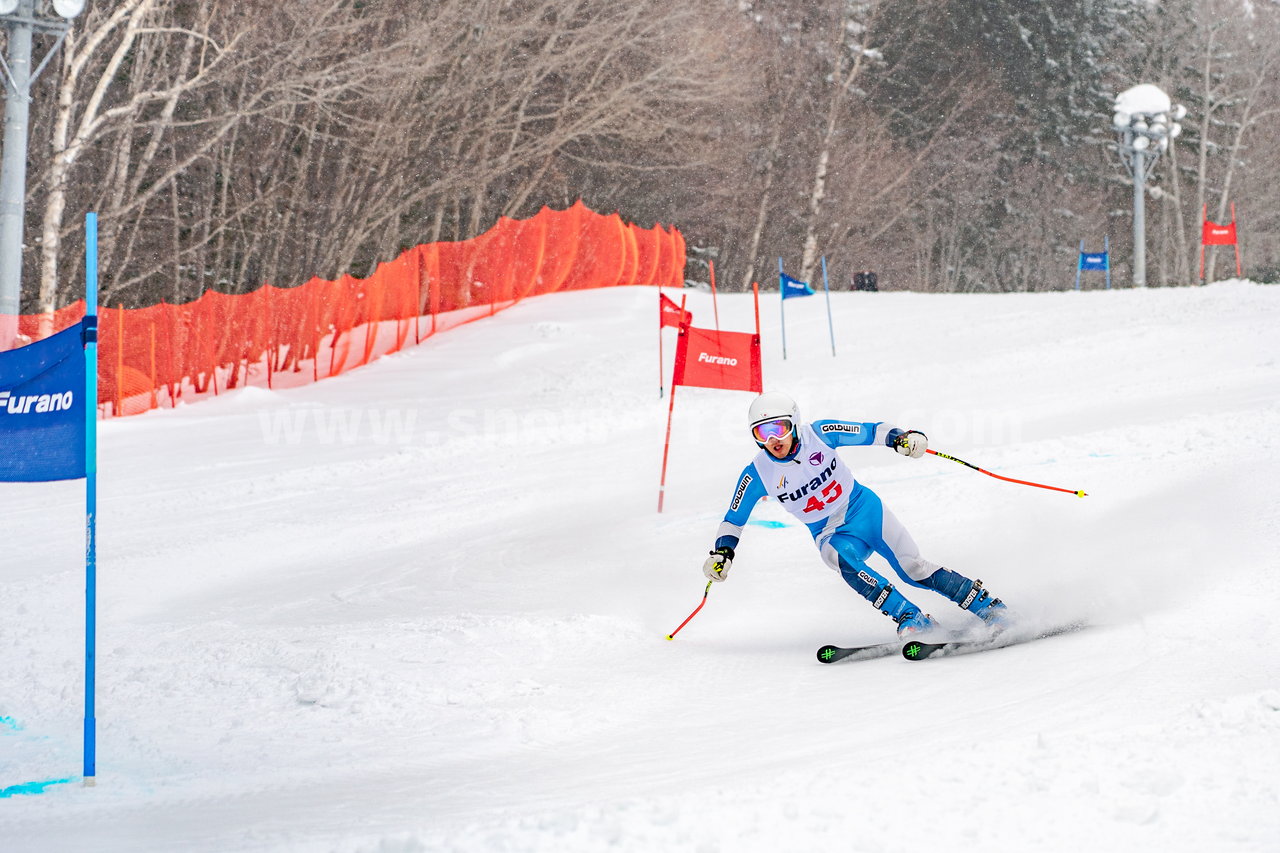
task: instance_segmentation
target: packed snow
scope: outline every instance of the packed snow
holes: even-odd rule
[[[1003,295],[832,294],[837,355],[832,355],[823,295],[787,304],[788,359],[781,359],[776,293],[762,299],[765,386],[796,396],[804,416],[888,421],[927,432],[932,447],[1002,475],[1088,492],[1086,498],[998,481],[941,458],[908,459],[879,446],[840,453],[912,531],[925,556],[980,579],[1032,625],[1087,619],[1086,630],[996,651],[917,663],[895,657],[826,666],[815,660],[818,646],[889,641],[894,627],[822,564],[806,531],[770,501],[759,505],[730,574],[672,643],[664,639],[703,599],[702,564],[741,468],[756,451],[744,428],[749,393],[676,388],[665,512],[655,512],[668,399],[660,396],[656,291],[633,287],[538,297],[340,377],[289,390],[246,389],[203,402],[100,425],[98,778],[94,788],[80,784],[83,615],[83,483],[0,484],[0,851],[399,853],[418,851],[1161,851],[1280,850],[1280,363],[1280,288],[1233,281],[1206,287]],[[720,295],[719,323],[736,331],[754,327],[751,295]],[[973,618],[929,591],[910,593],[948,627],[964,628]],[[698,326],[715,324],[710,293],[688,291]],[[666,385],[676,336],[665,330]]]

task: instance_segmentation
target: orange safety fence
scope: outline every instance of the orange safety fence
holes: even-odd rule
[[[592,211],[579,201],[564,212],[545,208],[528,220],[501,218],[492,229],[469,241],[422,244],[377,267],[369,278],[313,279],[295,288],[266,285],[248,294],[232,295],[209,291],[193,302],[178,305],[163,303],[140,309],[99,308],[99,407],[103,417],[135,414],[247,385],[286,388],[339,374],[437,333],[505,309],[527,297],[560,291],[626,285],[683,286],[685,240],[675,227],[645,229]],[[86,310],[82,299],[54,313],[55,332],[78,322]],[[41,315],[20,316],[19,333],[35,338]]]

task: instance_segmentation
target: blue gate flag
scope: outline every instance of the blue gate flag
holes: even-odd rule
[[[1100,253],[1089,253],[1085,251],[1085,240],[1080,241],[1076,280],[1076,290],[1080,289],[1082,271],[1104,271],[1106,276],[1106,287],[1110,290],[1109,239],[1107,234],[1104,238],[1104,250]]]
[[[39,482],[84,478],[86,474],[86,369],[82,322],[43,340],[0,354],[0,482]]]
[[[784,273],[780,273],[780,279],[782,294],[782,299],[804,296],[815,295],[815,292],[808,283],[794,279]]]

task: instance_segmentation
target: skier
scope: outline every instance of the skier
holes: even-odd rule
[[[747,519],[759,500],[769,494],[808,527],[825,562],[838,572],[855,591],[896,622],[899,636],[908,640],[937,631],[939,624],[865,562],[872,552],[880,554],[907,585],[932,590],[953,601],[997,631],[1006,627],[1008,608],[974,580],[922,558],[910,534],[873,491],[855,480],[853,474],[836,452],[836,447],[883,445],[914,459],[926,455],[927,437],[919,431],[901,429],[886,423],[825,420],[802,423],[795,400],[779,392],[766,392],[755,399],[749,407],[748,424],[760,451],[742,471],[713,547],[702,569],[709,581],[725,581]]]

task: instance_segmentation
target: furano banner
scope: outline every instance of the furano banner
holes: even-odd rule
[[[86,467],[85,363],[82,325],[78,324],[47,339],[16,349],[0,353],[0,482],[38,482],[83,478]]]
[[[698,387],[761,392],[762,385],[759,335],[742,332],[721,332],[693,327],[683,327],[678,344],[672,384]]]

